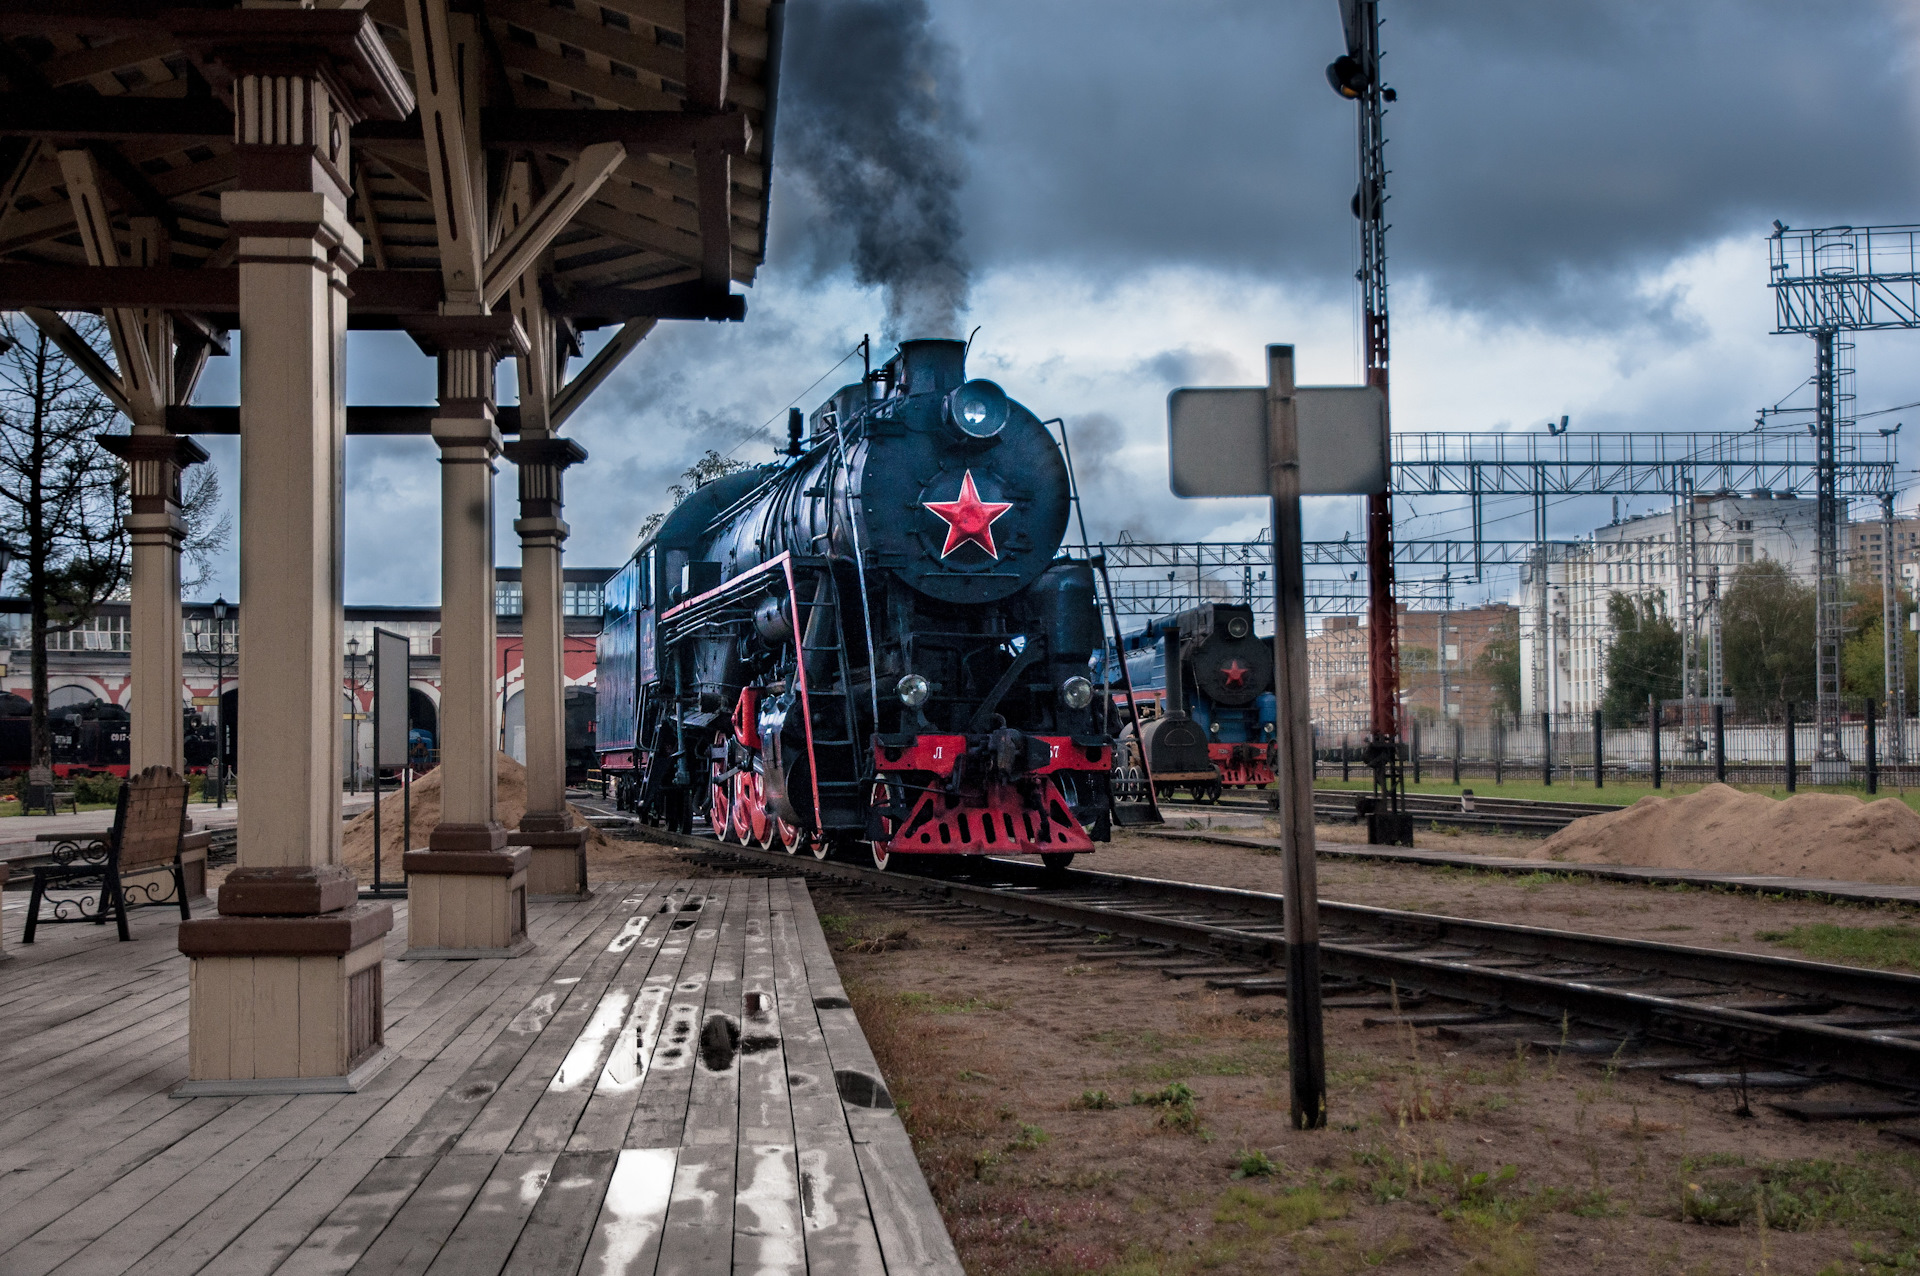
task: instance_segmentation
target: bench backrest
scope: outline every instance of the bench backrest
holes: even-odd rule
[[[119,870],[124,875],[171,864],[179,849],[188,794],[188,782],[167,767],[151,766],[122,786],[113,835],[118,847]]]

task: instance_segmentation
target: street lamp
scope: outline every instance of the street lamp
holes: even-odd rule
[[[224,681],[227,651],[226,622],[229,606],[223,597],[217,597],[211,609],[215,623],[217,684],[215,701],[216,715],[216,751],[215,760],[217,809],[223,808],[227,777],[227,742],[224,719]]]
[[[352,706],[349,719],[351,724],[350,765],[352,792],[357,795],[359,791],[358,742],[360,711],[359,691],[360,685],[357,675],[360,641],[355,637],[347,640],[349,679],[353,694],[351,702]]]

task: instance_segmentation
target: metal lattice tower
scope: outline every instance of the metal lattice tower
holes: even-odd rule
[[[1367,383],[1388,392],[1389,335],[1385,235],[1386,180],[1384,115],[1395,94],[1381,83],[1380,17],[1376,0],[1341,0],[1340,8],[1347,52],[1327,70],[1335,90],[1358,105],[1359,184],[1352,207],[1361,224],[1361,263],[1357,275],[1361,291]],[[1377,809],[1391,814],[1389,821],[1372,825],[1370,841],[1385,827],[1396,841],[1411,835],[1397,827],[1404,809],[1399,696],[1398,611],[1395,596],[1391,490],[1367,497],[1367,528],[1369,597],[1369,684],[1371,729],[1370,752]]]
[[[1840,652],[1843,636],[1840,547],[1839,434],[1851,424],[1851,344],[1844,335],[1859,331],[1920,328],[1920,226],[1840,227],[1793,230],[1777,222],[1770,244],[1771,285],[1776,297],[1777,332],[1811,335],[1815,345],[1816,412],[1813,432],[1819,454],[1816,634],[1817,680],[1816,769],[1825,764],[1836,768],[1846,759],[1839,740]],[[1904,659],[1885,661],[1887,710],[1898,725],[1904,717]],[[1884,591],[1883,627],[1892,632],[1898,627],[1897,589]],[[1889,484],[1882,519],[1890,518],[1893,484]],[[1888,646],[1899,647],[1902,641],[1893,634]]]

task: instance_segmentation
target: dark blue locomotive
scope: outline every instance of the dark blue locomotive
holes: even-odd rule
[[[1141,748],[1130,725],[1121,733],[1119,780],[1123,796],[1138,795],[1150,771],[1157,789],[1165,795],[1184,787],[1196,798],[1218,798],[1223,788],[1268,787],[1274,781],[1275,705],[1271,642],[1256,635],[1252,608],[1235,604],[1209,604],[1154,622],[1123,640],[1129,677],[1136,691],[1159,692],[1159,713],[1140,727]]]
[[[785,459],[708,482],[685,498],[610,582],[599,656],[596,751],[623,808],[684,831],[703,816],[717,836],[819,855],[869,855],[883,868],[897,855],[1038,853],[1056,867],[1108,837],[1111,744],[1088,664],[1103,640],[1090,567],[1057,557],[1069,515],[1070,480],[1060,449],[1039,419],[990,381],[966,379],[961,341],[909,340],[885,367],[838,391],[803,423],[795,410]]]

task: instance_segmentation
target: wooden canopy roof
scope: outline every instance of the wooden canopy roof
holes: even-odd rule
[[[751,282],[764,256],[783,0],[351,0],[330,5],[343,29],[372,30],[410,86],[415,79],[411,31],[430,3],[470,24],[484,58],[475,99],[488,200],[505,200],[509,164],[528,161],[536,197],[562,180],[589,147],[618,158],[551,239],[535,266],[549,313],[561,324],[581,329],[646,317],[740,319],[745,303],[728,285]],[[212,332],[234,326],[238,292],[235,243],[220,215],[219,195],[235,185],[233,96],[211,32],[242,14],[232,3],[168,5],[130,0],[0,0],[0,308],[159,307]],[[405,118],[368,118],[352,126],[352,219],[365,239],[365,262],[352,278],[354,327],[395,327],[407,316],[432,313],[445,295],[421,112],[400,88]],[[92,267],[60,151],[91,153],[121,256],[120,270]],[[134,260],[135,218],[156,219],[165,229],[164,261]]]

